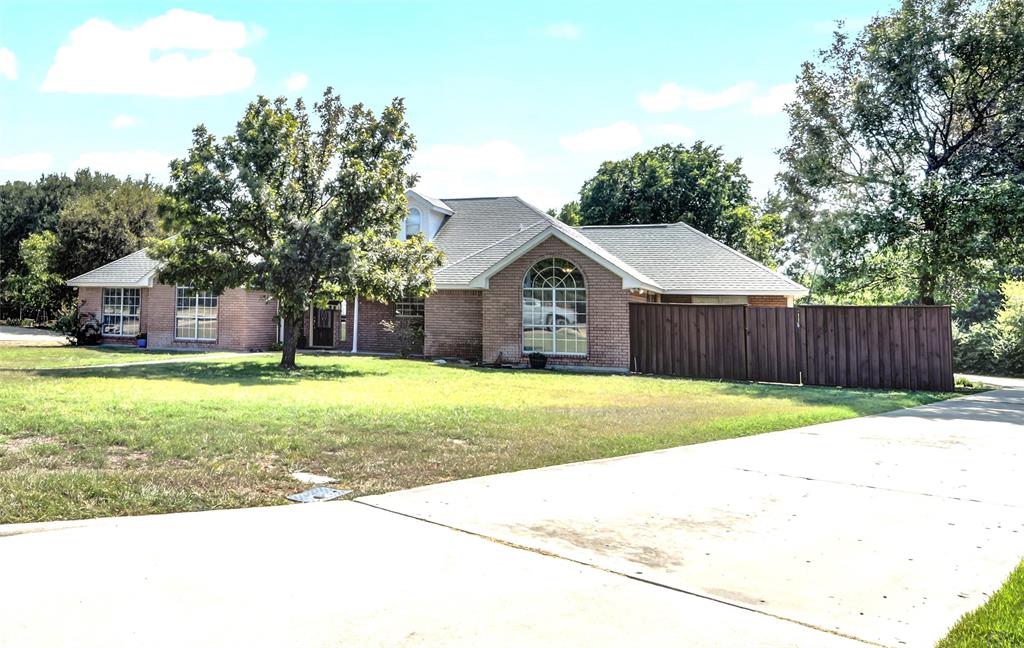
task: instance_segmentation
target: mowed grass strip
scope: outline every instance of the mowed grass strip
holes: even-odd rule
[[[24,347],[0,345],[0,371],[5,370],[44,369],[77,367],[171,359],[206,355],[202,352],[140,349],[126,346],[78,347]],[[0,375],[1,381],[12,377]]]
[[[1024,561],[1022,561],[1011,574],[999,590],[994,593],[984,605],[962,617],[945,638],[938,643],[936,648],[972,648],[976,647],[1013,648],[1024,646]]]
[[[216,361],[92,370],[0,373],[0,523],[193,510],[284,503],[283,496],[303,488],[287,476],[295,469],[330,475],[362,495],[487,474],[618,455],[760,433],[863,415],[931,402],[946,397],[938,394],[756,385],[642,377],[480,369],[365,357],[301,356],[302,370],[289,374],[277,370],[275,356],[259,355]]]

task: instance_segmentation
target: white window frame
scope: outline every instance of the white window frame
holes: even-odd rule
[[[400,318],[419,319],[423,319],[425,315],[425,298],[406,298],[395,303],[395,317]]]
[[[405,238],[407,239],[423,231],[423,216],[421,211],[415,207],[409,209],[404,226],[404,230]],[[411,228],[414,214],[415,216],[415,229]]]
[[[219,330],[219,295],[214,294],[210,291],[195,290],[192,286],[186,286],[178,285],[175,290],[174,331],[174,340],[179,341],[216,342]],[[179,314],[182,291],[192,291],[189,308],[193,311],[191,317],[180,317]],[[214,315],[202,317],[199,314],[199,298],[213,300]],[[200,322],[210,322],[214,322],[214,332],[213,337],[199,337]],[[179,336],[179,320],[186,321],[191,320],[192,336]]]
[[[116,337],[133,337],[141,333],[141,290],[137,288],[123,288],[103,287],[101,294],[100,315],[101,331],[103,336]],[[135,315],[125,314],[126,297],[135,299],[136,311]],[[108,316],[111,322],[117,320],[117,332],[107,332]],[[111,302],[116,304],[116,311],[107,313],[108,296],[114,298]],[[130,325],[133,321],[135,325],[135,333],[125,332],[125,326],[126,320]]]
[[[587,306],[587,288],[586,279],[578,265],[557,257],[550,257],[540,260],[530,266],[521,284],[520,303],[522,314],[520,329],[521,339],[521,351],[524,355],[537,351],[526,347],[526,308],[527,290],[534,293],[550,291],[550,311],[541,313],[542,318],[545,314],[551,319],[551,324],[546,324],[542,327],[550,330],[552,352],[539,351],[547,356],[586,358],[589,353],[589,310]],[[564,264],[573,268],[573,272],[578,273],[582,285],[570,288],[562,286],[527,287],[526,282],[535,268],[543,264],[556,266]],[[558,349],[558,331],[564,329],[577,329],[583,327],[585,351],[566,351]],[[581,326],[578,320],[573,325],[558,324],[558,303],[570,301],[574,304],[584,304],[584,309],[582,313],[584,320]],[[530,331],[538,330],[538,324],[530,324]],[[532,295],[529,299],[536,299]]]

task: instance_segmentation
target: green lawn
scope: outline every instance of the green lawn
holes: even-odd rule
[[[610,456],[759,433],[868,414],[934,401],[945,396],[936,394],[740,384],[630,376],[609,376],[480,369],[364,357],[302,356],[302,370],[288,375],[276,369],[277,356],[268,354],[202,362],[70,371],[0,373],[0,523],[164,512],[283,503],[283,496],[302,488],[287,475],[296,469],[331,475],[360,495],[479,475]],[[51,349],[29,351],[48,358]]]
[[[141,349],[125,346],[71,347],[30,347],[0,346],[0,369],[35,369],[73,367],[167,359],[197,354],[197,352]]]
[[[976,610],[967,614],[954,626],[946,637],[937,644],[936,648],[970,648],[977,647],[1006,648],[1018,648],[1024,645],[1024,560],[1010,575],[1001,588],[991,596],[987,602]]]

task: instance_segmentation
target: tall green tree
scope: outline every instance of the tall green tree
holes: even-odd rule
[[[583,185],[579,206],[579,214],[582,225],[610,225],[684,222],[709,235],[762,261],[771,262],[782,243],[779,216],[769,215],[752,202],[749,179],[742,171],[740,159],[726,160],[720,149],[698,141],[691,147],[667,144],[636,154],[625,160],[603,162],[595,176]]]
[[[77,197],[64,206],[58,214],[54,230],[56,237],[56,254],[52,266],[54,272],[66,280],[122,257],[144,247],[147,238],[159,235],[161,231],[159,209],[162,189],[147,179],[140,181],[126,180],[111,191],[96,191]]]
[[[88,169],[80,169],[72,177],[62,174],[46,174],[35,182],[12,181],[0,185],[0,279],[24,269],[18,252],[21,242],[32,233],[55,228],[58,215],[65,205],[79,196],[101,191],[112,191],[122,182],[113,175],[92,172]]]
[[[549,215],[571,226],[575,227],[582,224],[582,215],[580,209],[580,205],[578,201],[572,201],[562,206],[558,211],[553,208],[546,211]]]
[[[53,270],[53,262],[56,257],[57,237],[52,231],[47,230],[34,233],[22,240],[18,250],[23,267],[21,273],[9,275],[4,287],[6,299],[16,306],[21,314],[29,314],[33,317],[55,312],[66,303],[69,295],[63,279]]]
[[[780,151],[784,169],[782,179],[791,202],[790,223],[808,265],[820,267],[825,287],[850,291],[898,286],[905,298],[929,305],[980,284],[998,280],[999,269],[1024,259],[1024,59],[1024,0],[968,2],[949,0],[904,0],[898,9],[876,18],[855,38],[836,33],[832,46],[802,66],[794,102],[788,106],[791,143]]]
[[[159,277],[166,282],[188,283],[209,291],[241,286],[266,291],[277,301],[285,332],[281,366],[292,370],[304,311],[311,306],[357,293],[375,301],[394,301],[405,295],[423,296],[433,289],[432,271],[442,265],[441,253],[420,235],[400,242],[395,235],[408,209],[404,193],[416,180],[405,171],[416,144],[405,118],[403,101],[397,98],[378,115],[360,104],[346,106],[330,87],[314,106],[315,124],[301,99],[290,107],[284,98],[271,101],[261,96],[248,107],[232,134],[218,140],[201,125],[193,130],[193,144],[186,157],[172,162],[169,196],[165,209],[168,227],[178,235],[153,244],[151,253],[166,262]]]

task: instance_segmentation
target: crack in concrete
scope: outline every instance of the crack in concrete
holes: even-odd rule
[[[742,610],[802,626],[807,628],[872,646],[891,648],[887,645],[819,626],[810,623],[742,605],[735,602],[694,591],[684,589],[632,574],[626,573],[542,549],[505,540],[470,530],[377,505],[357,499],[351,501],[380,511],[397,515],[472,536],[498,544],[552,558],[558,559],[653,586],[725,605]]]
[[[826,483],[838,485],[886,491],[905,494],[916,495],[959,501],[1006,507],[1015,509],[1023,507],[1018,505],[999,502],[992,502],[971,498],[902,489],[866,484],[799,475],[795,475],[784,473],[768,472],[747,468],[733,466],[731,469],[739,471],[762,475],[768,477],[781,477]]]

